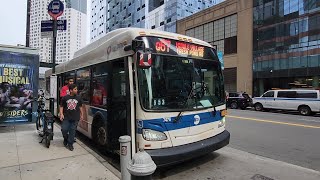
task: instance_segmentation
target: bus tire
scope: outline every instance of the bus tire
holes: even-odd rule
[[[256,103],[254,106],[255,110],[258,111],[262,111],[263,109],[263,105],[260,103]]]
[[[94,121],[93,134],[93,139],[98,146],[102,147],[107,145],[107,130],[106,126],[100,118],[99,118]]]
[[[311,115],[312,112],[309,106],[305,105],[301,105],[303,106],[299,106],[298,110],[300,114],[300,115],[307,116]]]

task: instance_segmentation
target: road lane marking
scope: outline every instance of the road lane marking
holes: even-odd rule
[[[297,119],[300,121],[315,122],[320,123],[320,120],[316,120],[304,119]]]
[[[258,119],[252,118],[241,117],[237,116],[233,116],[227,115],[227,117],[241,119],[249,120],[254,121],[261,122],[265,122],[277,124],[287,125],[294,126],[309,128],[311,128],[320,129],[320,126],[314,126],[301,124],[291,123],[282,122],[269,120]]]

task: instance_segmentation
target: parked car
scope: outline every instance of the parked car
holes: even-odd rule
[[[256,111],[261,111],[265,109],[273,109],[288,110],[292,110],[299,111],[300,114],[305,116],[313,114],[317,112],[320,112],[320,91],[318,90],[302,90],[298,89],[300,90],[272,90],[265,92],[262,96],[253,98],[253,104]]]
[[[227,92],[227,107],[230,107],[232,109],[239,109],[237,108],[246,109],[248,106],[249,108],[252,104],[252,99],[247,93],[233,92]]]

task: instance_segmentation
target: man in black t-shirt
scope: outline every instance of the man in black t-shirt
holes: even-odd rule
[[[83,102],[81,98],[77,94],[77,87],[75,84],[71,84],[70,86],[69,84],[69,90],[70,94],[63,97],[60,104],[60,119],[62,122],[62,127],[61,131],[64,138],[64,145],[71,151],[73,151],[73,146],[76,128],[76,124],[77,125],[79,120],[84,118],[83,117]]]

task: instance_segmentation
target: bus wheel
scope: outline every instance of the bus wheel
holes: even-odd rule
[[[254,106],[255,110],[258,111],[262,111],[263,109],[263,107],[261,103],[256,103]]]
[[[97,122],[94,127],[94,132],[93,137],[95,142],[100,146],[105,146],[107,143],[107,132],[106,127],[102,121],[101,120],[97,120]]]
[[[298,109],[299,113],[304,116],[309,116],[311,113],[311,109],[307,106],[300,106]]]

